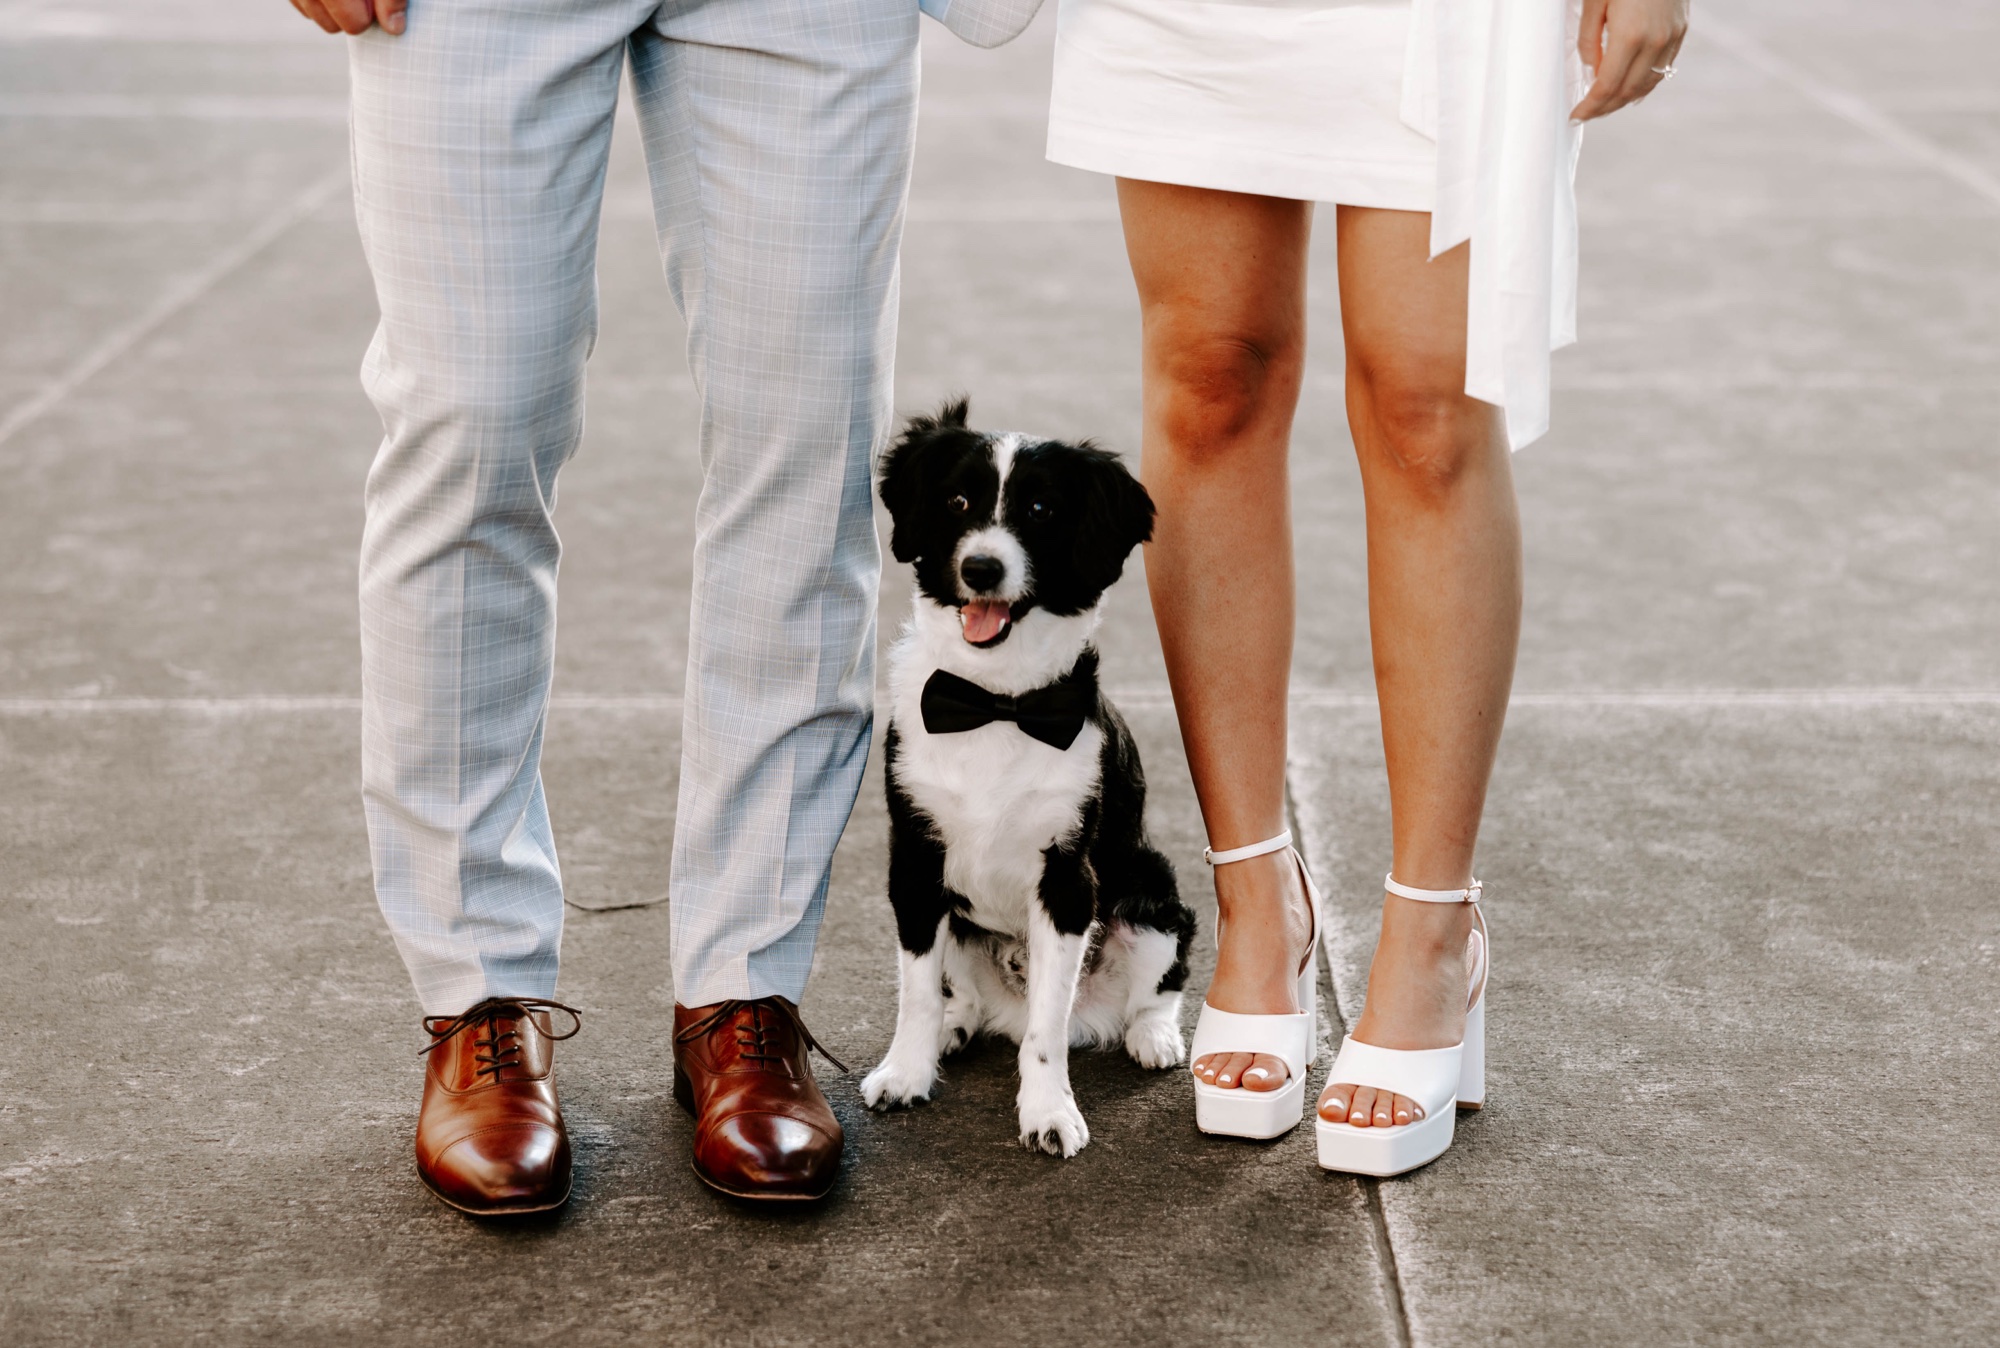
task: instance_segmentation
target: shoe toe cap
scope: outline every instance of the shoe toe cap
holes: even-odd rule
[[[832,1133],[811,1122],[781,1113],[739,1113],[719,1121],[709,1132],[696,1157],[705,1175],[726,1189],[753,1194],[766,1193],[782,1196],[817,1196],[830,1187],[838,1171],[842,1142],[836,1125]]]
[[[441,1151],[426,1169],[425,1179],[447,1200],[466,1209],[489,1211],[521,1210],[552,1205],[566,1196],[570,1182],[570,1150],[565,1134],[544,1124],[523,1124],[488,1128],[455,1141]]]

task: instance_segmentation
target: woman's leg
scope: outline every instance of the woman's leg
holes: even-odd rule
[[[1121,213],[1143,314],[1144,480],[1160,512],[1146,558],[1148,581],[1183,738],[1211,844],[1220,851],[1272,837],[1285,828],[1286,699],[1293,626],[1293,573],[1288,497],[1288,441],[1303,368],[1310,203],[1120,179]],[[1296,1012],[1296,974],[1311,934],[1306,900],[1288,854],[1280,853],[1220,867],[1215,874],[1222,941],[1207,1001],[1221,1010],[1258,1014]],[[1215,1085],[1275,1090],[1287,1073],[1276,1057],[1213,1054],[1193,1064],[1200,1079]]]
[[[1347,404],[1364,487],[1372,644],[1391,796],[1394,876],[1405,885],[1446,890],[1467,884],[1490,772],[1506,711],[1518,639],[1521,599],[1520,532],[1505,435],[1497,409],[1464,395],[1467,249],[1427,261],[1429,218],[1426,214],[1341,207],[1338,214],[1339,274],[1347,358]],[[1363,1043],[1394,1049],[1430,1049],[1459,1043],[1465,1022],[1470,906],[1429,904],[1385,895],[1382,932],[1371,966],[1366,1008],[1353,1033]],[[1321,1116],[1369,1127],[1405,1123],[1422,1115],[1407,1098],[1335,1081],[1321,1093]]]

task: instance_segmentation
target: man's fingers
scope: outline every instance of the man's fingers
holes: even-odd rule
[[[364,32],[374,24],[373,0],[319,0],[342,32],[352,35],[357,35]]]
[[[394,35],[402,33],[406,25],[407,0],[291,0],[293,8],[329,33],[342,32],[353,35],[363,33],[376,23],[379,4],[383,28]]]
[[[401,35],[405,30],[407,22],[407,10],[408,0],[375,0],[378,21],[383,29],[391,35]]]
[[[321,27],[323,31],[332,34],[340,31],[339,27],[327,13],[318,0],[292,0],[293,7],[301,14]]]

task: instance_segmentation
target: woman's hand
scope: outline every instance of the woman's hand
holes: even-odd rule
[[[1570,116],[1578,122],[1609,114],[1645,97],[1663,82],[1683,42],[1688,23],[1689,0],[1584,0],[1578,46],[1585,65],[1594,69],[1594,82]]]

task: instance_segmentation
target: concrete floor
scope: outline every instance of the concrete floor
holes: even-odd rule
[[[602,237],[603,311],[585,449],[563,478],[564,616],[547,774],[572,896],[562,993],[589,1014],[560,1061],[581,1175],[568,1211],[538,1226],[482,1227],[437,1205],[409,1174],[420,1037],[403,973],[372,906],[358,802],[354,566],[361,482],[378,430],[354,376],[374,307],[345,195],[343,52],[274,0],[0,0],[0,863],[13,1049],[0,1057],[0,1340],[9,1344],[380,1343],[1591,1344],[2000,1341],[2000,1132],[1988,1114],[2000,1052],[2000,904],[2000,529],[2000,13],[1986,0],[1710,0],[1668,92],[1591,133],[1584,161],[1584,344],[1557,359],[1556,431],[1518,460],[1531,572],[1521,679],[1481,853],[1495,935],[1491,1103],[1438,1165],[1381,1185],[1320,1174],[1306,1134],[1259,1148],[1202,1141],[1181,1078],[1092,1054],[1075,1069],[1094,1144],[1064,1165],[1014,1145],[1009,1054],[975,1050],[930,1109],[878,1119],[826,1068],[852,1153],[836,1197],[810,1214],[744,1212],[694,1182],[669,1087],[665,905],[693,496],[692,394],[647,222],[642,162],[623,123]],[[1040,160],[1052,14],[1021,43],[980,54],[929,28],[922,147],[907,244],[899,407],[970,389],[982,420],[1137,444],[1136,311],[1108,184]],[[1330,219],[1316,240],[1315,355],[1295,452],[1303,605],[1292,783],[1308,849],[1328,892],[1336,1004],[1358,1013],[1388,828],[1369,682],[1357,482],[1344,439]],[[885,1047],[894,1004],[880,809],[871,786],[842,847],[809,1018],[857,1068]],[[1199,905],[1212,903],[1140,576],[1117,594],[1106,661],[1149,757],[1156,827]]]

